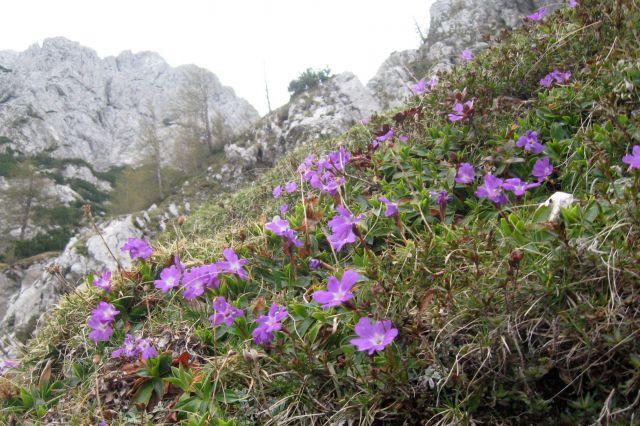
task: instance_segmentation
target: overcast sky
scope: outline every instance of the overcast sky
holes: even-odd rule
[[[264,83],[265,74],[268,82],[272,108],[288,102],[287,84],[308,67],[319,68],[330,67],[334,73],[352,71],[365,84],[391,52],[418,47],[420,40],[413,22],[418,22],[424,32],[428,28],[430,0],[399,0],[394,2],[379,0],[185,0],[177,1],[155,0],[3,0],[0,30],[0,50],[10,49],[20,51],[49,37],[62,36],[96,50],[101,57],[115,55],[124,50],[157,52],[173,66],[191,63],[207,68],[216,74],[223,84],[233,87],[237,94],[246,99],[263,114],[267,112]]]

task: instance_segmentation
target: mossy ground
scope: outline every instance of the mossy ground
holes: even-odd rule
[[[35,424],[58,421],[67,424],[175,424],[408,424],[638,424],[640,408],[640,247],[639,175],[620,161],[640,140],[640,12],[636,0],[583,0],[576,10],[565,9],[537,24],[529,23],[472,62],[440,76],[440,84],[433,92],[411,99],[406,110],[382,115],[334,140],[293,152],[244,190],[220,196],[155,242],[156,255],[133,272],[121,274],[109,299],[121,312],[111,341],[97,345],[87,339],[89,312],[106,295],[93,287],[67,295],[26,350],[21,369],[7,374],[1,389],[5,397],[1,415],[6,423]],[[176,291],[163,296],[151,283],[174,254],[191,266],[217,261],[225,247],[232,247],[248,261],[249,281],[226,278],[214,294],[226,296],[247,313],[231,327],[210,327],[212,293],[189,303]],[[305,248],[285,254],[281,239],[263,228],[284,201],[271,198],[272,187],[297,178],[296,167],[309,152],[322,154],[341,145],[355,153],[339,197],[320,196],[307,188],[284,199],[292,207],[286,217],[305,239]],[[512,142],[527,130],[537,130],[556,171],[543,185],[501,207],[475,197],[473,187],[454,183],[456,163],[473,163],[476,173],[527,179],[538,156],[526,155]],[[391,346],[371,357],[349,344],[357,319],[366,316],[391,320],[400,333]],[[327,224],[338,201],[366,217],[358,227],[361,241],[336,254],[327,243]],[[356,287],[352,306],[322,310],[309,296],[325,286],[329,275],[338,275],[350,268],[365,277]],[[273,303],[287,306],[290,316],[271,347],[256,346],[250,338],[254,319]],[[122,342],[125,331],[151,337],[165,355],[145,364],[108,358]],[[476,98],[474,117],[467,124],[447,121],[456,93],[465,89],[467,98]],[[555,222],[540,204],[556,191],[572,193],[576,200]],[[386,123],[410,138],[406,143],[396,139],[373,152],[367,146]],[[573,72],[570,83],[547,90],[539,87],[539,79],[556,68]],[[380,194],[400,203],[398,221],[384,217]],[[429,192],[446,189],[453,196],[443,211]],[[309,271],[309,256],[322,260],[330,267]]]

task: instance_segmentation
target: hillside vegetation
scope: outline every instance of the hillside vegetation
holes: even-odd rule
[[[576,8],[565,7],[539,21],[530,20],[495,47],[439,77],[437,85],[410,99],[406,108],[373,118],[338,138],[290,153],[248,188],[215,199],[153,243],[153,255],[143,242],[132,242],[131,253],[140,258],[134,271],[113,271],[112,279],[89,277],[86,287],[68,295],[47,317],[16,368],[5,361],[0,417],[7,424],[70,424],[295,425],[299,424],[516,425],[639,424],[640,404],[640,146],[640,57],[640,10],[637,0],[581,0]]]

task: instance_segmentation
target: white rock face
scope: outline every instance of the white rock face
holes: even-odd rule
[[[90,169],[88,167],[71,164],[67,164],[61,174],[66,178],[75,178],[83,180],[92,184],[102,191],[107,192],[112,190],[111,183],[101,180],[94,176]]]
[[[259,163],[271,164],[286,152],[300,145],[311,143],[315,140],[338,135],[346,131],[361,119],[369,116],[380,109],[380,105],[353,73],[343,73],[335,76],[318,87],[295,97],[290,103],[267,115],[251,129],[249,138],[245,141],[225,147],[225,152],[227,163],[221,171],[221,179],[223,183],[234,182],[241,177],[243,171],[247,170]]]
[[[19,288],[19,292],[12,297],[6,305],[6,311],[0,306],[3,317],[0,323],[0,333],[3,337],[2,348],[14,354],[17,349],[13,341],[23,342],[31,336],[41,315],[56,304],[61,294],[70,290],[59,278],[46,271],[47,267],[58,267],[67,282],[73,287],[81,285],[81,278],[91,272],[100,273],[106,270],[116,271],[117,264],[100,238],[92,229],[85,228],[68,243],[60,257],[44,260],[32,265],[25,271],[12,273],[19,279],[8,277],[7,272],[0,274],[0,285],[5,279],[7,287]],[[99,225],[106,243],[125,269],[132,266],[128,254],[120,251],[120,247],[131,237],[141,237],[142,233],[133,225],[131,215]]]
[[[367,83],[367,87],[375,96],[383,110],[397,107],[403,104],[407,97],[411,95],[411,86],[415,80],[415,78],[408,69],[408,65],[418,59],[418,50],[407,50],[399,52],[393,52],[379,68],[375,76]]]
[[[55,158],[77,158],[85,160],[101,171],[117,165],[134,164],[140,160],[142,152],[134,147],[140,133],[139,124],[149,104],[154,107],[161,134],[166,133],[178,118],[175,112],[176,99],[185,80],[185,75],[193,66],[171,68],[157,53],[145,52],[136,54],[126,51],[115,57],[100,58],[94,51],[64,38],[46,39],[42,46],[34,45],[22,53],[0,52],[0,134],[13,140],[15,148],[22,152],[39,152],[49,148]],[[209,100],[210,111],[220,117],[230,134],[238,134],[258,120],[258,113],[247,101],[237,98],[231,88],[223,86],[214,74],[206,72],[206,79],[211,88]]]
[[[489,41],[503,30],[515,28],[523,23],[525,17],[541,7],[546,6],[552,9],[561,3],[554,0],[438,0],[431,5],[429,30],[426,40],[419,49],[392,53],[375,75],[367,84],[383,107],[392,108],[401,105],[406,96],[410,95],[409,88],[416,80],[429,75],[439,70],[447,69],[460,61],[459,57],[464,48],[476,53],[490,46]],[[413,76],[408,70],[412,63],[418,61],[421,68],[426,74]]]

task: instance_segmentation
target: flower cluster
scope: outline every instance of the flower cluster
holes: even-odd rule
[[[315,292],[311,295],[315,301],[321,304],[322,308],[327,309],[331,307],[339,305],[353,298],[353,293],[350,291],[353,286],[360,278],[359,274],[352,270],[347,270],[344,273],[340,281],[335,277],[331,276],[328,281],[327,287],[327,291],[321,290]]]
[[[455,178],[455,182],[461,184],[470,184],[474,182],[475,178],[475,172],[473,166],[469,163],[462,163],[459,167]]]
[[[538,154],[544,151],[544,145],[540,144],[538,138],[538,133],[535,131],[528,131],[520,137],[516,143],[516,146],[523,148],[526,151]]]
[[[557,69],[547,75],[540,80],[540,85],[546,88],[550,88],[554,82],[561,84],[568,82],[572,76],[572,73],[569,71],[562,72]]]
[[[121,247],[121,251],[125,252],[128,251],[130,256],[132,260],[138,259],[147,260],[153,254],[153,250],[151,246],[145,241],[137,238],[130,237],[127,242]]]
[[[116,310],[114,306],[102,300],[92,312],[91,318],[88,322],[88,325],[93,331],[88,334],[89,338],[96,342],[109,340],[113,333],[113,322],[120,311]]]
[[[364,215],[353,216],[347,209],[340,205],[335,207],[338,214],[328,222],[328,224],[332,231],[332,235],[327,238],[333,248],[337,251],[341,251],[345,245],[353,243],[357,240],[357,236],[354,232],[354,226],[364,219]]]
[[[366,317],[361,317],[355,327],[355,332],[360,337],[350,340],[351,344],[355,345],[358,351],[366,352],[370,355],[377,351],[381,351],[394,340],[398,333],[398,329],[394,328],[390,320],[376,321],[372,324],[370,318]]]
[[[272,192],[273,197],[275,198],[279,198],[282,194],[284,188],[284,191],[288,193],[292,193],[296,191],[298,189],[298,185],[295,182],[291,181],[287,183],[283,187],[279,185],[274,188]]]
[[[532,14],[527,16],[527,19],[534,21],[538,21],[543,20],[547,13],[547,8],[543,7],[538,10]]]
[[[271,222],[268,222],[265,226],[265,228],[271,231],[276,235],[284,237],[287,242],[294,245],[299,248],[305,245],[297,237],[297,232],[290,228],[289,222],[285,219],[282,219],[278,216],[274,216]]]
[[[151,345],[151,340],[148,338],[135,338],[130,334],[126,334],[123,345],[119,348],[113,351],[111,357],[116,358],[124,357],[127,358],[134,358],[139,356],[144,360],[157,356],[158,354],[157,350]]]
[[[424,93],[427,89],[427,87],[431,90],[436,86],[438,82],[438,77],[434,77],[427,81],[423,79],[419,80],[416,84],[412,86],[412,90],[414,94],[419,94]]]
[[[110,271],[106,271],[98,278],[93,281],[93,285],[96,287],[104,289],[109,294],[112,290],[111,273]]]
[[[381,196],[377,199],[386,205],[385,217],[390,217],[397,216],[398,214],[398,209],[397,204],[396,204],[392,202],[387,198],[383,196]]]
[[[274,303],[269,310],[268,315],[262,315],[257,318],[256,321],[259,325],[253,330],[252,335],[254,342],[261,345],[267,345],[271,343],[275,337],[273,333],[274,331],[278,331],[282,329],[282,322],[288,315],[286,308]]]
[[[227,302],[225,298],[221,296],[217,296],[213,303],[213,306],[215,313],[209,317],[212,326],[216,326],[223,323],[227,325],[227,326],[231,326],[236,318],[244,315],[244,311],[235,307]]]
[[[464,104],[460,102],[456,102],[453,107],[453,113],[448,114],[449,121],[453,122],[462,121],[466,121],[473,115],[474,109],[474,100],[470,100],[464,103]]]
[[[640,145],[634,145],[632,149],[632,154],[625,155],[622,159],[622,161],[630,166],[631,168],[636,169],[640,169]]]
[[[339,150],[331,153],[325,158],[316,160],[315,155],[308,156],[298,168],[298,173],[314,188],[331,195],[336,195],[340,186],[345,182],[344,177],[338,175],[346,170],[345,169],[351,158],[351,154],[342,147]]]
[[[0,360],[0,376],[4,375],[5,374],[7,370],[16,368],[20,365],[18,361],[17,360],[7,359],[3,359],[5,360]]]

